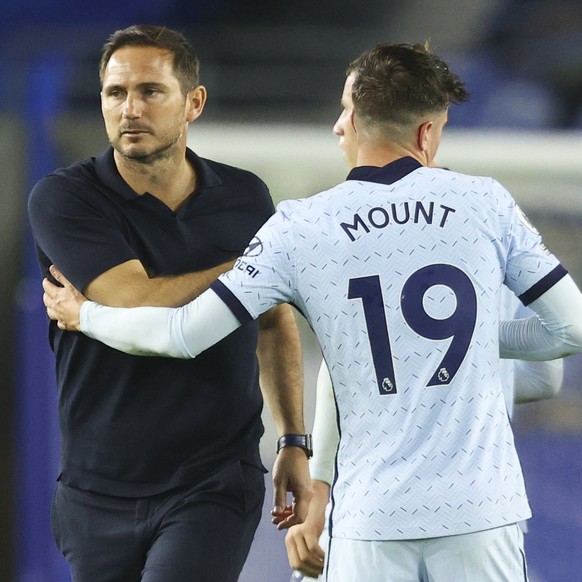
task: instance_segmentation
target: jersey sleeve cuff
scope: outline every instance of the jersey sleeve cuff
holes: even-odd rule
[[[567,271],[561,264],[557,266],[544,277],[530,288],[519,296],[519,298],[523,305],[527,306],[537,299],[569,273]]]
[[[212,283],[210,287],[228,307],[239,321],[243,325],[254,320],[255,319],[241,302],[223,282],[219,280],[217,280]]]

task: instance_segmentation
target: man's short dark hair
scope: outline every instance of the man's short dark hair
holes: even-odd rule
[[[187,93],[199,84],[199,61],[190,44],[182,34],[174,30],[165,27],[149,25],[134,25],[125,29],[114,32],[103,46],[99,69],[100,80],[103,85],[105,70],[111,57],[117,50],[129,46],[153,47],[166,50],[173,54],[173,65],[174,73],[180,84],[183,94]]]
[[[364,124],[369,126],[406,127],[424,115],[444,111],[452,104],[457,104],[467,100],[469,95],[460,78],[450,70],[447,64],[439,57],[430,52],[427,44],[380,44],[361,55],[349,65],[347,72],[354,75],[352,94],[355,114]]]

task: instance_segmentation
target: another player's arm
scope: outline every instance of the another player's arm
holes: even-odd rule
[[[81,293],[55,268],[51,266],[51,272],[61,286],[56,285],[47,279],[43,280],[43,299],[49,318],[56,321],[59,328],[68,331],[78,331],[111,347],[132,355],[151,356],[163,356],[179,358],[193,358],[231,333],[241,325],[240,321],[225,303],[210,289],[181,308],[151,307],[118,308],[101,305],[90,301]],[[117,319],[116,314],[124,313],[123,321]],[[125,326],[122,333],[119,326]]]
[[[143,265],[138,259],[127,261],[108,270],[91,281],[83,291],[86,297],[94,302],[115,307],[159,306],[168,307],[176,307],[184,305],[204,292],[217,277],[231,267],[234,261],[230,261],[206,270],[172,276],[150,277]]]
[[[307,575],[314,577],[320,574],[323,568],[324,552],[319,542],[325,523],[325,510],[329,500],[330,485],[333,478],[334,464],[339,438],[336,417],[336,409],[331,380],[327,367],[323,361],[318,374],[316,389],[316,404],[313,430],[314,446],[314,453],[310,463],[310,472],[312,477],[313,495],[305,523],[289,528],[285,540],[288,558],[291,567]]]
[[[564,363],[562,359],[556,359],[547,361],[533,361],[515,360],[514,365],[514,401],[517,405],[552,398],[558,394],[562,386],[564,371]]]
[[[513,391],[512,396],[514,404],[523,404],[553,398],[559,393],[563,382],[564,370],[564,359],[554,359],[556,360],[538,361],[513,360]],[[530,317],[534,314],[531,310],[513,299],[511,305],[515,306],[514,318],[523,318]]]
[[[320,537],[324,528],[325,510],[329,500],[330,485],[324,481],[312,480],[313,493],[307,516],[304,522],[289,529],[285,538],[285,542],[288,559],[291,568],[311,577],[316,577],[323,572],[325,553],[319,543]]]

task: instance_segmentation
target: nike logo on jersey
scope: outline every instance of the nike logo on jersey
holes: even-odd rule
[[[262,253],[263,249],[263,245],[260,239],[255,235],[245,250],[243,256],[249,257],[253,257],[258,256]]]

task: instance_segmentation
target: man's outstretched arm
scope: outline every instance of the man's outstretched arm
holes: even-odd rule
[[[179,358],[192,358],[224,338],[241,325],[239,321],[222,300],[210,289],[193,301],[180,308],[150,307],[121,308],[104,306],[90,301],[67,280],[55,267],[51,267],[51,272],[62,288],[45,279],[43,283],[44,294],[43,298],[49,318],[57,321],[59,328],[70,331],[79,331],[116,349],[132,355],[152,356],[156,355]]]

